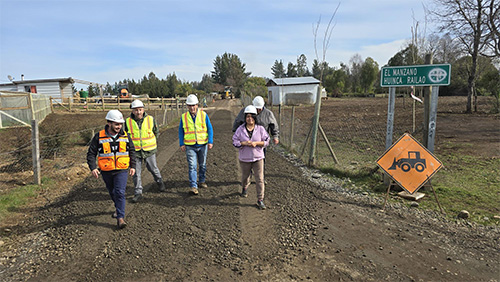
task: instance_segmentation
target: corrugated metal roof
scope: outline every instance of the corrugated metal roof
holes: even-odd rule
[[[5,86],[19,84],[33,83],[50,82],[65,82],[74,83],[74,82],[73,78],[69,77],[67,78],[60,78],[44,79],[26,80],[21,80],[11,81],[10,83],[6,83],[0,84],[0,86]]]
[[[292,77],[290,78],[274,78],[269,80],[268,85],[271,81],[273,82],[277,85],[292,85],[311,84],[318,84],[321,82],[320,81],[313,77]]]

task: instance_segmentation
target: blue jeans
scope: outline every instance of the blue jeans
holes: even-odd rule
[[[118,171],[101,172],[102,176],[112,200],[113,200],[116,210],[117,218],[124,218],[125,214],[125,192],[127,183],[128,175],[128,170],[122,170]]]
[[[198,147],[196,146],[192,146],[186,145],[186,153],[188,165],[189,173],[189,179],[190,187],[198,188],[197,179],[197,167],[199,164],[199,183],[205,182],[207,152],[208,148],[207,144]]]

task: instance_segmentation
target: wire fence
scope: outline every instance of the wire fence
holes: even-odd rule
[[[86,151],[93,136],[100,130],[104,128],[106,112],[85,112],[81,113],[68,113],[63,118],[67,119],[66,124],[61,127],[54,127],[40,126],[39,143],[39,151],[41,167],[41,179],[48,178],[57,181],[68,181],[76,175],[88,174],[88,167],[86,163]],[[31,128],[26,126],[2,130],[0,137],[4,140],[0,144],[0,192],[14,187],[33,183],[34,168]],[[146,114],[153,116],[158,126],[162,127],[174,124],[187,109],[185,99],[180,103],[170,106],[146,108]],[[84,125],[83,129],[75,130],[79,115],[89,115],[84,119],[94,121]],[[122,110],[126,118],[130,110]],[[211,104],[213,100],[207,98],[207,104]],[[75,126],[71,125],[71,119],[74,119]]]
[[[320,120],[320,128],[316,142],[315,158],[317,166],[334,166],[341,170],[356,171],[368,168],[372,169],[376,168],[375,160],[385,152],[387,124],[387,97],[379,98],[337,99],[330,99],[322,101]],[[280,125],[280,143],[290,151],[299,156],[304,162],[308,163],[311,147],[311,134],[312,120],[314,113],[314,105],[302,105],[300,106],[274,106],[270,108],[273,112]],[[395,113],[393,133],[393,142],[406,132],[410,133],[420,141],[422,140],[423,105],[414,103],[412,99],[398,98],[395,105]],[[322,136],[321,131],[325,134],[326,139]]]
[[[41,94],[6,91],[0,91],[0,128],[15,126],[29,125],[32,119],[35,119],[41,121],[51,112],[50,97]]]

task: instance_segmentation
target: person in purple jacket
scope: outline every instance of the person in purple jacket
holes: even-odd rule
[[[264,193],[265,189],[264,178],[264,148],[268,146],[270,137],[266,130],[263,126],[256,124],[257,109],[253,105],[249,105],[244,109],[245,118],[245,122],[237,128],[232,138],[234,147],[239,148],[239,158],[242,175],[242,190],[241,197],[247,197],[247,190],[250,183],[250,177],[253,170],[254,176],[255,174],[257,193],[257,205],[259,209],[265,209],[264,201]]]

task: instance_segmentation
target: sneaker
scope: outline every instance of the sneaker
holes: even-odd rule
[[[259,200],[257,203],[258,208],[262,210],[266,209],[266,207],[263,201],[264,200]]]
[[[191,187],[190,192],[194,195],[198,195],[199,193],[197,188],[195,187]]]
[[[118,229],[122,229],[126,227],[127,225],[127,224],[124,220],[123,218],[119,218],[118,220],[117,218],[117,225]]]
[[[159,181],[161,182],[158,182],[159,190],[161,192],[165,192],[166,190],[166,189],[165,185],[163,181]]]
[[[117,218],[117,213],[115,212],[110,216],[113,218]]]
[[[133,199],[132,197],[132,202],[135,203],[136,203],[143,198],[143,195],[141,194],[136,194],[138,195],[134,195]]]
[[[241,195],[239,196],[246,198],[248,196],[247,189],[243,189]]]
[[[207,184],[204,182],[203,182],[199,184],[200,188],[208,188]]]

